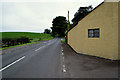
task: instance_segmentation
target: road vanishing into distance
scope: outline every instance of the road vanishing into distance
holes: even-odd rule
[[[60,57],[62,57],[61,50],[62,52],[61,42],[61,38],[55,38],[55,39],[47,41],[40,41],[40,42],[36,44],[31,44],[33,45],[29,46],[15,50],[10,52],[8,50],[8,53],[4,54],[3,53],[2,60],[2,69],[1,67],[0,71],[2,71],[2,77],[5,78],[59,78],[63,77],[63,72],[65,72],[64,65],[63,67],[62,60],[60,59],[64,59]],[[4,53],[4,51],[2,52]]]

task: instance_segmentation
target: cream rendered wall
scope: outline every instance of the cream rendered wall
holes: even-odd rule
[[[102,57],[111,59],[116,60],[118,59],[118,3],[116,2],[104,2],[104,3],[99,6],[99,7],[94,10],[84,18],[78,22],[78,24],[72,29],[68,32],[68,43],[76,52],[90,55]],[[98,38],[88,38],[88,29],[95,29],[98,28],[100,29],[100,37]]]
[[[119,5],[118,12],[119,10],[118,15],[118,23],[119,21],[118,26],[118,54],[119,58],[118,56],[119,60],[120,60],[120,1],[119,3],[118,7]]]

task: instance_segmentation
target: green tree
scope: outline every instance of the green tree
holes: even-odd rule
[[[50,34],[51,32],[51,30],[49,29],[45,29],[44,32],[44,34]]]
[[[85,17],[88,13],[92,11],[93,9],[92,5],[91,5],[87,7],[80,7],[76,13],[74,14],[74,18],[72,20],[73,24],[75,24],[80,20]]]
[[[57,36],[61,37],[65,36],[65,30],[67,29],[67,25],[68,23],[66,19],[67,18],[63,16],[59,16],[55,18],[54,18],[52,22],[52,28],[51,26],[52,32],[52,36],[54,36],[59,35]]]

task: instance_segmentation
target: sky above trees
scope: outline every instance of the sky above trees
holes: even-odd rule
[[[102,2],[104,1],[102,0],[1,0],[0,5],[0,17],[2,17],[0,21],[0,28],[2,28],[2,30],[0,30],[1,31],[7,32],[7,31],[11,32],[15,32],[19,31],[20,32],[44,32],[44,29],[50,29],[51,26],[52,28],[52,23],[53,19],[57,16],[63,16],[67,17],[67,13],[69,9],[70,15],[70,23],[74,16],[75,12],[81,7],[92,5],[94,7],[95,7]]]

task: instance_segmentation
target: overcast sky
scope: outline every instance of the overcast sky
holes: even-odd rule
[[[67,17],[67,13],[69,9],[70,15],[70,19],[71,21],[74,16],[75,12],[81,7],[92,5],[94,7],[95,7],[102,2],[104,1],[102,0],[2,0],[0,3],[0,17],[2,17],[0,21],[3,21],[1,22],[0,23],[0,27],[2,27],[2,31],[1,29],[0,31],[9,32],[18,32],[16,31],[23,32],[40,32],[40,33],[44,31],[45,28],[50,29],[51,26],[52,28],[52,20],[57,16],[63,16]]]

